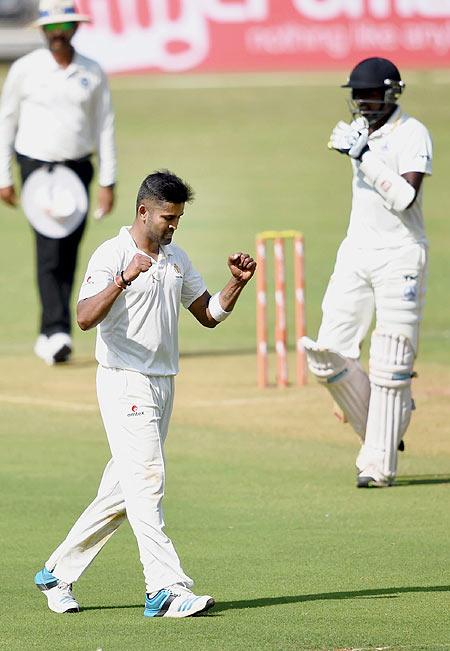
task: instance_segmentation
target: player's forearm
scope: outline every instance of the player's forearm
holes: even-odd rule
[[[369,150],[363,154],[360,169],[364,174],[366,178],[372,186],[381,196],[389,207],[398,212],[404,211],[414,202],[416,195],[416,190],[407,180],[386,165],[383,161],[378,158],[374,152]]]
[[[219,296],[220,304],[223,310],[230,313],[233,309],[242,291],[247,283],[247,281],[244,281],[233,278],[231,278],[226,285],[221,291]]]
[[[80,328],[85,331],[97,326],[108,314],[112,306],[116,300],[124,290],[114,282],[95,296],[80,300],[77,305],[77,322]]]
[[[204,327],[211,328],[215,328],[219,323],[227,318],[231,312],[246,282],[231,279],[223,289],[212,296],[207,291],[188,308],[195,317]]]

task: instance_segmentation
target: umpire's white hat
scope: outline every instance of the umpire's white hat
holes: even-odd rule
[[[27,218],[35,230],[41,234],[53,239],[60,239],[69,235],[81,224],[88,210],[88,196],[85,188],[78,176],[68,167],[58,164],[42,167],[32,172],[23,185],[21,199],[23,209]]]
[[[40,0],[39,5],[39,17],[34,24],[37,26],[42,26],[50,24],[69,22],[90,22],[91,20],[89,16],[78,12],[75,4],[72,0]]]

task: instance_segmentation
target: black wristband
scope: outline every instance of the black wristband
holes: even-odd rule
[[[126,286],[130,286],[131,285],[131,281],[127,281],[124,277],[124,274],[123,269],[120,273],[120,276],[123,282]]]

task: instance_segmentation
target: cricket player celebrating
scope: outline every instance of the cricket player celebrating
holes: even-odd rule
[[[303,340],[311,372],[327,387],[335,402],[362,440],[362,446],[356,462],[358,472],[357,487],[383,487],[392,484],[397,471],[397,450],[403,448],[402,440],[408,426],[414,405],[411,395],[411,381],[418,344],[418,333],[423,301],[427,260],[427,245],[422,212],[422,182],[425,174],[431,174],[432,145],[429,133],[423,124],[403,112],[396,102],[405,87],[397,67],[386,59],[373,57],[361,61],[352,71],[345,87],[351,89],[352,123],[339,122],[331,134],[329,147],[348,156],[353,168],[353,198],[348,232],[338,251],[336,264],[322,304],[323,318],[316,343],[307,338]],[[375,311],[376,326],[371,338],[369,372],[368,376],[359,364],[360,346],[369,328]]]
[[[231,277],[221,292],[210,295],[201,276],[193,267],[186,253],[171,241],[187,203],[192,200],[192,189],[169,171],[159,171],[146,176],[138,192],[135,219],[132,227],[122,227],[118,236],[103,243],[92,255],[81,289],[77,309],[78,324],[83,331],[97,326],[96,358],[99,364],[97,376],[97,392],[100,409],[112,456],[105,469],[97,495],[35,578],[36,585],[46,595],[50,609],[58,613],[79,611],[79,606],[72,593],[72,585],[90,564],[122,522],[128,518],[138,544],[146,584],[145,617],[187,617],[207,610],[215,604],[210,595],[196,596],[190,589],[194,582],[183,571],[173,544],[163,531],[164,524],[161,506],[165,477],[163,447],[168,430],[173,401],[174,377],[178,371],[178,321],[180,302],[204,327],[213,328],[228,317],[244,287],[254,274],[256,263],[247,253],[229,255],[228,261]]]

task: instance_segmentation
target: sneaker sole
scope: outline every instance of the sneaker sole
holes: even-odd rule
[[[193,617],[201,616],[205,616],[207,613],[207,611],[211,609],[215,604],[215,600],[211,597],[206,603],[203,609],[191,615]]]
[[[200,609],[192,613],[187,614],[184,612],[176,612],[172,613],[164,612],[150,615],[146,608],[144,611],[144,617],[173,618],[185,618],[190,617],[205,616],[208,610],[209,610],[215,605],[215,601],[211,596],[206,602]]]

